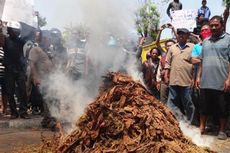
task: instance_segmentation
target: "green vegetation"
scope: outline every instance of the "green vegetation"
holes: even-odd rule
[[[157,10],[157,8],[155,4],[149,1],[150,2],[147,2],[137,10],[136,15],[136,22],[137,32],[141,35],[146,37],[149,36],[155,39],[157,34],[158,29],[160,20],[160,14]]]

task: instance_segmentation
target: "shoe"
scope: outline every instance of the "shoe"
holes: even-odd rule
[[[24,113],[20,115],[20,118],[25,119],[30,119],[30,118],[27,113]]]
[[[218,137],[219,140],[226,140],[227,138],[227,137],[226,133],[225,133],[221,131],[220,131],[217,137]]]
[[[11,114],[10,119],[17,119],[19,116],[16,114]]]
[[[41,113],[40,109],[38,108],[40,107],[34,107],[32,110],[32,114],[35,115],[40,115]]]

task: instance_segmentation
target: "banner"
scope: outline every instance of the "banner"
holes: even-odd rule
[[[192,32],[193,30],[196,26],[196,20],[197,14],[197,10],[177,10],[172,13],[172,24],[176,29],[179,28],[186,28],[190,31]]]
[[[25,23],[33,27],[37,27],[37,20],[36,15],[34,11],[34,1],[32,0],[0,0],[0,4],[3,4],[1,9],[3,9],[4,10],[0,10],[0,12],[2,12],[1,16],[1,20],[4,21],[17,21]]]

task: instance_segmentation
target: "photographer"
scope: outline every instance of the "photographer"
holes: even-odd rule
[[[173,32],[176,37],[177,37],[177,34],[175,28],[170,24],[165,24],[161,26],[156,39],[156,43],[157,47],[161,52],[162,57],[161,57],[159,65],[156,76],[157,86],[157,90],[160,91],[160,101],[164,103],[168,102],[167,101],[168,95],[168,86],[164,81],[164,75],[165,71],[164,66],[165,68],[165,62],[166,54],[171,46],[176,43],[175,42],[175,41],[171,39],[167,40],[165,43],[164,50],[161,46],[160,43],[160,39],[162,31],[166,28],[172,29]]]

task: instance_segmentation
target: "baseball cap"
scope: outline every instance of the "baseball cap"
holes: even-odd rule
[[[188,29],[184,28],[178,28],[177,30],[177,34],[180,33],[190,33]]]

